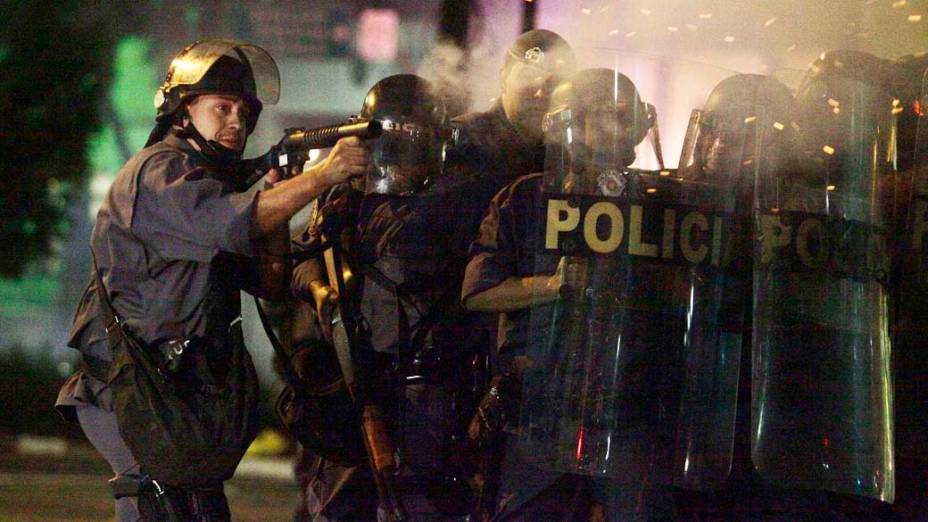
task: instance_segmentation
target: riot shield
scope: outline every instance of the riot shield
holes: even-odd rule
[[[543,249],[535,253],[536,273],[574,273],[578,276],[563,285],[556,301],[531,308],[528,356],[532,363],[524,378],[517,442],[521,458],[540,470],[589,477],[593,490],[635,498],[639,489],[676,483],[699,489],[719,488],[730,468],[741,337],[741,291],[737,291],[736,192],[731,175],[686,180],[670,170],[650,171],[628,168],[626,135],[637,136],[632,146],[647,141],[640,117],[622,112],[645,113],[654,109],[630,100],[617,100],[610,106],[618,115],[618,124],[609,119],[610,111],[600,106],[556,108],[548,113],[546,167],[540,198]]]
[[[876,85],[841,75],[816,74],[826,66],[821,62],[797,93],[791,122],[775,121],[763,129],[763,164],[756,184],[754,275],[752,460],[761,477],[781,487],[809,488],[870,497],[892,502],[894,493],[892,396],[887,279],[887,206],[884,199],[892,182],[895,127],[892,100]]]
[[[897,468],[899,479],[898,504],[909,510],[924,509],[925,498],[923,488],[925,474],[928,467],[928,382],[925,377],[928,372],[928,357],[925,350],[925,340],[928,335],[928,244],[925,234],[928,229],[928,109],[928,69],[916,78],[905,78],[917,89],[902,98],[899,109],[901,122],[899,130],[900,141],[914,144],[913,150],[906,155],[913,160],[899,165],[895,218],[894,287],[896,300],[893,343],[893,359],[895,400]]]

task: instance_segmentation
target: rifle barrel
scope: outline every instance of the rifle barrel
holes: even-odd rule
[[[340,139],[345,137],[356,136],[362,139],[368,139],[378,137],[382,131],[382,123],[376,119],[364,122],[332,125],[309,129],[295,129],[286,136],[286,149],[318,149],[332,147]]]
[[[363,140],[377,138],[382,132],[382,123],[378,120],[370,120],[364,122],[337,124],[308,129],[302,128],[288,129],[280,142],[264,155],[243,161],[240,168],[247,177],[244,186],[249,187],[261,179],[269,169],[284,166],[290,166],[298,163],[297,158],[306,153],[311,149],[319,149],[333,147],[339,139],[347,137],[356,136]],[[281,161],[281,157],[287,157],[286,161]]]

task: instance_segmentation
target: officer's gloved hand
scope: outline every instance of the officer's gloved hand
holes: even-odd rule
[[[522,377],[525,370],[532,366],[531,360],[523,356],[517,356],[508,370],[505,374],[496,376],[491,380],[489,389],[483,397],[471,422],[468,429],[468,437],[482,445],[487,445],[499,434],[507,423],[512,422],[517,414],[521,399]]]
[[[546,285],[555,295],[561,298],[569,298],[575,296],[582,295],[588,283],[587,266],[585,260],[565,256],[561,258],[556,270],[554,274],[547,280]]]
[[[316,311],[324,339],[329,342],[332,342],[332,320],[338,305],[338,293],[333,287],[314,281],[312,284],[312,292],[316,307]]]

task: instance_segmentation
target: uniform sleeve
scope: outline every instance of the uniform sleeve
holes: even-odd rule
[[[483,219],[487,214],[489,205],[496,191],[491,184],[477,180],[469,179],[454,190],[455,195],[454,199],[448,202],[446,214],[441,217],[449,224],[448,228],[450,255],[454,258],[466,260],[471,245],[477,236]]]
[[[257,240],[252,238],[256,216],[256,192],[239,193],[230,191],[227,185],[215,178],[203,167],[193,167],[181,156],[172,154],[157,154],[148,160],[139,175],[137,198],[132,221],[132,232],[148,247],[166,259],[178,259],[208,262],[220,251],[249,256],[257,255]]]
[[[517,274],[517,264],[518,256],[516,238],[516,218],[511,200],[511,187],[506,187],[494,197],[482,222],[477,237],[470,246],[468,264],[466,268],[462,290],[462,301],[466,301],[469,297],[494,287],[506,279]]]

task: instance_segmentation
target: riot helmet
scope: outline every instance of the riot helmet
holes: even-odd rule
[[[432,178],[441,171],[447,135],[447,115],[444,101],[433,89],[432,85],[421,77],[410,74],[399,74],[382,79],[369,90],[358,117],[358,121],[381,120],[383,132],[373,143],[367,174],[366,192],[371,193],[402,195],[410,195],[426,186]]]
[[[564,74],[573,74],[575,67],[575,56],[569,44],[559,35],[549,30],[541,29],[533,29],[522,34],[516,39],[507,51],[504,64],[504,70],[518,62],[522,62]]]
[[[549,110],[544,119],[546,150],[546,172],[562,174],[560,183],[568,192],[597,193],[608,195],[618,195],[624,186],[622,172],[636,160],[635,146],[641,143],[656,123],[655,107],[642,101],[634,84],[628,77],[612,69],[596,68],[581,71],[555,89],[551,97]]]
[[[893,69],[889,62],[869,54],[855,51],[833,51],[823,55],[813,63],[800,85],[795,98],[792,122],[796,130],[796,147],[800,169],[806,182],[827,187],[837,196],[863,193],[872,176],[893,168],[896,151],[896,109],[900,103],[893,93]]]
[[[188,46],[172,60],[164,82],[155,94],[155,105],[157,109],[156,126],[149,138],[147,145],[151,145],[161,139],[172,125],[182,125],[186,106],[197,96],[207,94],[225,94],[241,97],[249,109],[246,121],[246,131],[248,135],[253,132],[264,103],[277,104],[280,92],[280,82],[278,69],[272,57],[261,47],[230,40],[213,39],[198,41]],[[232,151],[218,143],[204,138],[190,123],[184,127],[185,134],[195,140],[206,156],[221,159],[240,156],[241,151]]]
[[[925,129],[925,119],[928,114],[928,52],[901,57],[895,61],[897,79],[896,84],[900,104],[893,109],[898,113],[898,146],[897,167],[899,171],[905,171],[911,169],[916,160],[916,156],[925,154],[924,150],[918,151],[916,145],[920,145],[923,150],[928,139],[923,135],[917,139],[917,133],[919,128]]]
[[[786,86],[772,77],[755,74],[737,74],[724,79],[711,92],[702,110],[696,110],[692,112],[680,160],[679,175],[687,179],[702,179],[718,181],[739,181],[755,168],[757,136],[761,128],[785,129],[788,124],[789,111],[792,103],[792,94]]]
[[[576,71],[575,57],[571,48],[565,40],[554,32],[542,29],[535,29],[520,35],[507,51],[501,73],[501,91],[500,103],[508,120],[528,142],[539,142],[542,136],[541,128],[544,115],[549,107],[549,98],[553,90]]]

